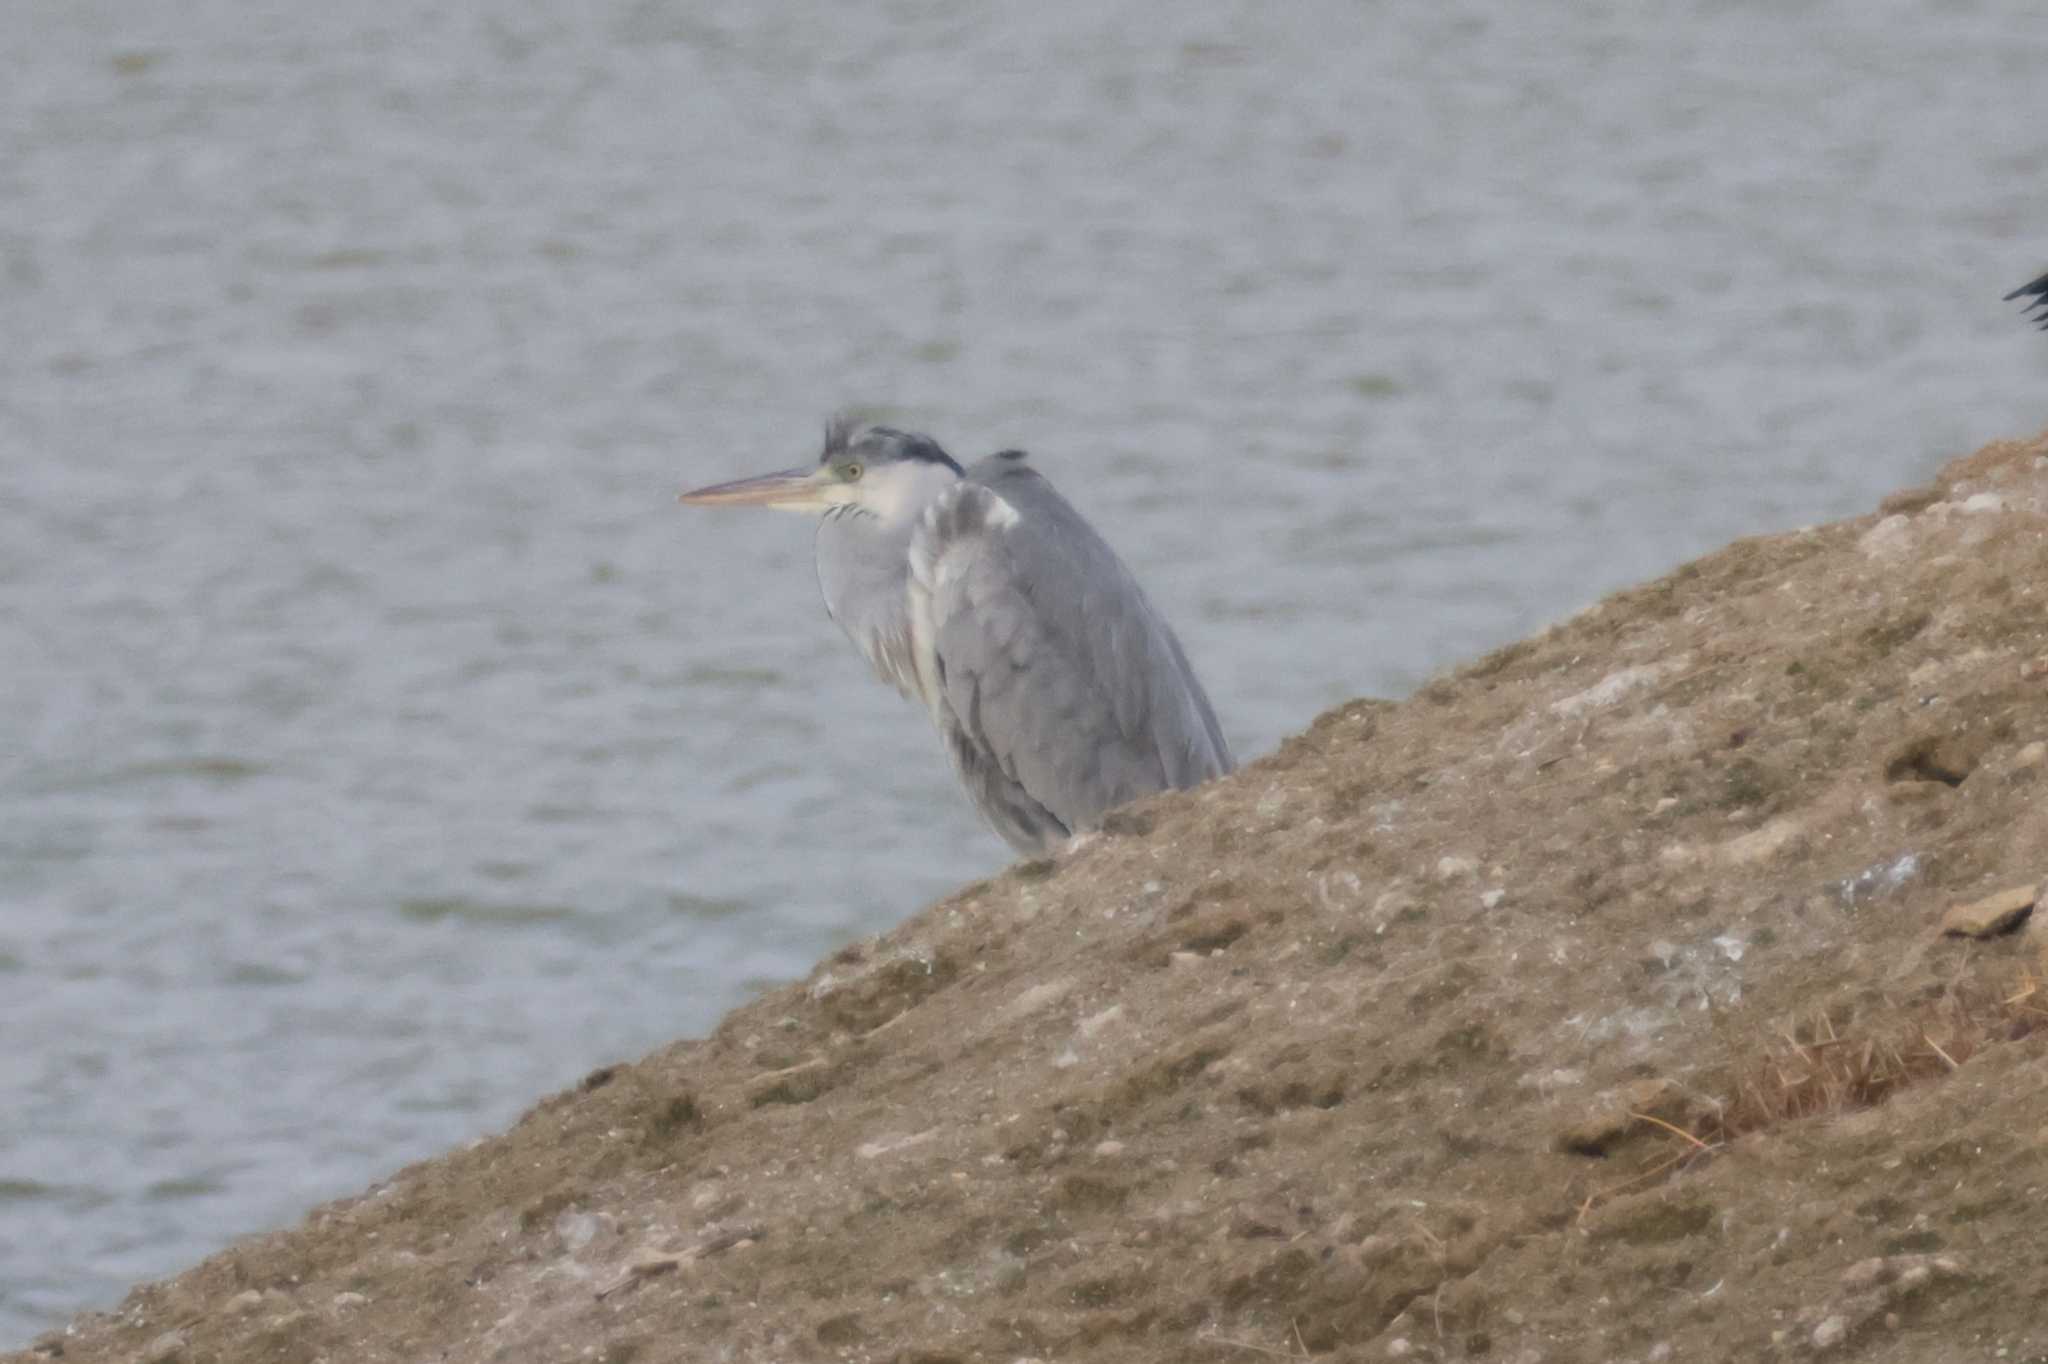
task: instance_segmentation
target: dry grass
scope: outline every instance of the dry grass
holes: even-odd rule
[[[1803,1119],[1836,1116],[1879,1105],[1907,1086],[1945,1078],[1989,1046],[2017,1041],[2048,1028],[2048,992],[2034,971],[2023,967],[2007,985],[1951,983],[1937,998],[1904,1010],[1890,1023],[1870,1022],[1843,1036],[1824,1011],[1815,1016],[1805,1041],[1794,1026],[1728,1070],[1723,1097],[1703,1105],[1682,1125],[1645,1113],[1630,1113],[1632,1119],[1667,1133],[1669,1141],[1660,1157],[1630,1177],[1590,1193],[1578,1209],[1581,1219],[1607,1201],[1642,1189],[1715,1153],[1733,1139]]]
[[[2019,1040],[2048,1025],[2048,1003],[2032,970],[2024,970],[2006,987],[1952,983],[1936,999],[1906,1010],[1895,1023],[1863,1026],[1841,1036],[1824,1013],[1813,1021],[1812,1040],[1802,1041],[1790,1030],[1756,1057],[1734,1069],[1727,1097],[1695,1126],[1691,1135],[1712,1145],[1796,1120],[1837,1115],[1881,1104],[1902,1088],[1950,1075],[1987,1046]]]

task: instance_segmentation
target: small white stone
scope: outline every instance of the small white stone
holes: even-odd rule
[[[1789,816],[1781,816],[1758,828],[1730,839],[1717,850],[1725,861],[1739,865],[1754,865],[1768,860],[1798,843],[1804,837],[1801,822]]]
[[[1100,1142],[1094,1147],[1094,1154],[1099,1157],[1110,1158],[1120,1155],[1125,1149],[1124,1143],[1113,1139]]]
[[[344,1291],[334,1296],[333,1305],[338,1309],[347,1309],[365,1305],[369,1300],[363,1293],[350,1291]]]
[[[1824,1319],[1814,1330],[1811,1339],[1812,1346],[1817,1349],[1826,1349],[1842,1341],[1847,1336],[1848,1324],[1845,1316],[1837,1314]]]
[[[579,1251],[592,1242],[596,1236],[600,1226],[598,1218],[592,1213],[580,1211],[565,1211],[557,1216],[554,1225],[555,1234],[571,1252]]]
[[[1475,874],[1478,868],[1476,859],[1463,856],[1446,856],[1440,858],[1436,868],[1437,879],[1446,881]]]
[[[1550,710],[1560,718],[1571,719],[1586,711],[1611,706],[1631,692],[1659,681],[1666,676],[1681,670],[1689,664],[1689,655],[1657,663],[1626,667],[1609,674],[1593,686],[1551,703]]]
[[[1489,910],[1497,908],[1505,900],[1505,889],[1495,888],[1482,894],[1480,900],[1483,908]]]
[[[1387,1344],[1387,1354],[1393,1358],[1402,1358],[1411,1353],[1413,1347],[1405,1337],[1397,1337]]]
[[[183,1355],[187,1345],[187,1338],[181,1331],[171,1330],[156,1337],[146,1348],[142,1358],[145,1364],[167,1364]]]
[[[868,1160],[917,1146],[929,1141],[938,1135],[939,1129],[935,1127],[913,1134],[889,1136],[865,1143],[856,1148],[857,1158]]]
[[[1036,984],[1022,991],[1002,1009],[1001,1018],[1007,1022],[1016,1022],[1063,999],[1074,988],[1074,982],[1070,977]]]
[[[2006,509],[2004,499],[1996,493],[1983,492],[1972,495],[1961,503],[1961,510],[1967,514],[1983,514],[2001,512]]]
[[[1866,555],[1876,558],[1891,558],[1902,554],[1907,547],[1911,536],[1909,518],[1902,514],[1893,514],[1883,518],[1859,539],[1858,546]]]
[[[1083,1037],[1092,1037],[1105,1027],[1121,1018],[1123,1010],[1119,1003],[1079,1021],[1078,1030]]]

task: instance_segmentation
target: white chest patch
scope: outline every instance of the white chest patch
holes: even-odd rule
[[[987,525],[993,529],[1006,530],[1017,524],[1020,518],[1014,507],[1007,501],[995,493],[984,491],[984,499],[987,506],[986,515]]]

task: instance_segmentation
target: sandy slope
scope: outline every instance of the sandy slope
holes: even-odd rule
[[[1406,704],[1352,703],[1225,784],[1137,807],[1069,857],[971,887],[729,1017],[713,1035],[592,1076],[498,1137],[416,1167],[48,1337],[22,1359],[203,1361],[1268,1359],[1709,1360],[1815,1355],[1890,1360],[2048,1360],[2048,1037],[2040,926],[1980,941],[1938,934],[1948,907],[2048,876],[2048,442],[1993,445],[1861,520],[1737,544],[1435,683]]]

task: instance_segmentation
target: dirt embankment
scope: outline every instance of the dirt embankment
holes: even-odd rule
[[[1945,912],[2004,892],[1981,916],[2012,921],[2048,872],[2048,441],[1994,445],[1857,521],[1739,543],[1440,680],[1405,704],[1351,703],[1225,784],[1134,808],[1071,856],[970,887],[729,1017],[712,1037],[597,1073],[497,1138],[420,1165],[46,1338],[20,1359],[193,1361],[625,1361],[1412,1360],[2048,1360],[2048,1005],[2040,924],[1979,938],[1941,934]]]

